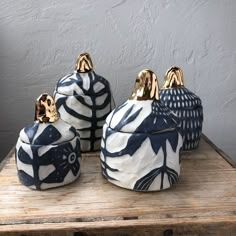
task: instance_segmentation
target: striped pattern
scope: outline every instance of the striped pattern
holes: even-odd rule
[[[102,77],[91,71],[87,73],[78,73],[76,70],[74,73],[67,76],[58,81],[56,89],[54,96],[57,108],[61,118],[72,125],[76,128],[80,136],[81,142],[81,150],[83,152],[100,150],[100,145],[102,133],[102,128],[104,123],[107,116],[114,107],[114,101],[111,92],[109,82]]]
[[[184,140],[183,149],[188,150],[194,149],[198,147],[201,135],[202,130],[203,116],[203,110],[200,98],[186,88],[184,87],[182,88],[161,90],[160,94],[160,98],[163,103],[168,107],[180,118],[181,122],[181,128],[183,132],[183,136]]]

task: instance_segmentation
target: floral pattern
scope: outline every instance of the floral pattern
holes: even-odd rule
[[[24,143],[19,137],[16,147],[16,162],[18,170],[18,175],[21,182],[28,187],[39,189],[37,190],[59,186],[74,181],[79,176],[80,168],[80,143],[79,136],[77,136],[74,128],[69,129],[69,131],[74,138],[71,140],[54,145],[53,143],[59,140],[62,135],[57,128],[52,125],[49,125],[39,134],[36,129],[32,129],[33,132],[30,132],[30,128],[24,129],[25,133],[24,134],[34,143],[28,144]],[[39,143],[44,143],[44,145],[40,145]],[[31,126],[35,128],[35,125]]]

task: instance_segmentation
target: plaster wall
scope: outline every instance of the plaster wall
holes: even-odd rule
[[[32,0],[0,0],[0,7],[0,114],[0,157],[4,157],[16,141],[20,129],[33,120],[35,99],[43,92],[52,93],[57,80],[73,70],[75,59],[80,52],[86,51],[91,54],[96,72],[104,76],[110,81],[117,105],[123,102],[130,95],[137,73],[144,68],[149,68],[155,71],[161,85],[166,70],[172,65],[179,65],[184,71],[185,85],[202,98],[205,118],[203,132],[222,149],[236,160],[236,127],[235,123],[236,113],[236,33],[235,29],[236,21],[236,1],[232,0],[219,1],[199,0],[148,0],[138,0],[134,1],[128,0],[99,1],[85,0],[76,1],[72,0],[63,1],[49,0],[36,1]]]

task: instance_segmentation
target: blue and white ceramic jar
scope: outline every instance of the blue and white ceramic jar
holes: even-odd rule
[[[189,150],[194,149],[198,147],[202,131],[203,117],[203,109],[201,101],[199,97],[189,90],[184,86],[183,77],[183,73],[181,69],[177,67],[172,67],[166,72],[164,85],[160,92],[160,98],[163,103],[168,107],[180,118],[181,122],[181,126],[183,133],[184,144],[183,145],[183,150]]]
[[[102,171],[103,176],[112,183],[118,186],[136,191],[154,191],[166,189],[176,183],[180,173],[180,151],[182,147],[182,136],[179,127],[179,118],[160,102],[159,97],[159,91],[156,74],[149,70],[142,70],[139,74],[136,80],[133,92],[129,99],[110,113],[103,128],[102,146],[100,155]]]
[[[16,146],[15,156],[19,179],[22,184],[33,189],[42,190],[65,185],[71,183],[79,177],[80,171],[80,161],[81,157],[80,152],[80,140],[75,128],[60,119],[56,111],[55,103],[52,97],[46,94],[42,94],[37,100],[36,105],[35,119],[34,123],[29,125],[21,130]]]
[[[88,53],[83,53],[78,58],[74,72],[64,77],[58,81],[54,94],[57,109],[62,119],[75,127],[80,135],[81,143],[81,151],[85,152],[101,150],[100,149],[103,125],[107,116],[114,107],[114,102],[111,91],[109,82],[104,78],[93,71],[93,66],[92,61]]]

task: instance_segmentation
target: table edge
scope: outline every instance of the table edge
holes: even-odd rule
[[[9,152],[5,158],[3,158],[3,159],[0,163],[0,173],[2,170],[8,162],[15,151],[15,145]]]
[[[224,152],[224,151],[219,148],[204,134],[202,134],[202,138],[215,150],[218,154],[234,168],[236,168],[236,161],[233,160],[232,157],[231,157]]]
[[[136,229],[144,227],[146,228],[159,229],[178,228],[189,227],[187,228],[199,227],[203,229],[206,228],[225,228],[226,227],[233,231],[236,230],[236,216],[231,217],[213,216],[215,217],[186,218],[185,217],[176,219],[175,218],[161,219],[142,219],[114,220],[100,221],[78,222],[60,222],[56,223],[24,224],[18,224],[10,225],[8,224],[4,225],[0,225],[0,235],[4,233],[31,233],[38,232],[43,233],[57,231],[64,231],[71,232],[82,231],[105,230],[109,229],[112,230],[119,228],[120,230],[125,229]]]

